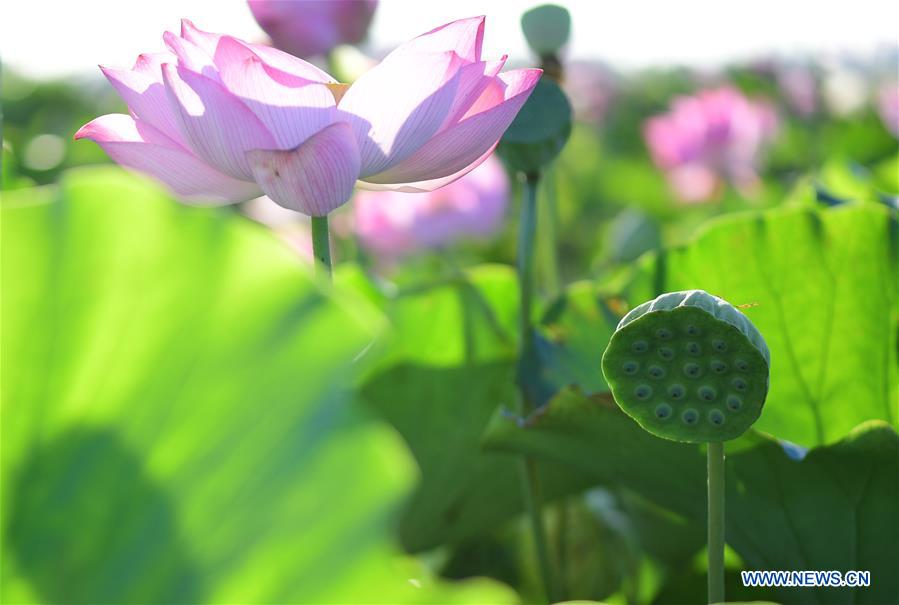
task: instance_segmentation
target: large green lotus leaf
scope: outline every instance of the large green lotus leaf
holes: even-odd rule
[[[688,245],[644,258],[636,277],[624,290],[632,306],[668,291],[702,288],[737,305],[753,305],[743,310],[763,334],[771,352],[771,389],[756,428],[805,446],[835,442],[861,422],[877,418],[899,427],[899,226],[894,215],[883,206],[870,204],[845,206],[821,211],[795,209],[734,216],[715,221]]]
[[[412,450],[421,472],[421,480],[401,520],[400,535],[405,549],[415,552],[449,542],[457,543],[491,529],[522,511],[520,461],[516,456],[482,452],[480,441],[483,431],[497,408],[516,409],[518,394],[514,384],[517,337],[517,288],[514,272],[505,266],[481,266],[432,286],[402,292],[387,304],[388,315],[393,325],[393,339],[381,365],[362,388],[363,398],[398,430]],[[549,463],[540,468],[544,492],[548,499],[585,488],[590,481],[581,474]]]
[[[781,599],[790,603],[839,603],[880,604],[899,600],[899,551],[895,548],[899,537],[899,440],[893,427],[881,421],[870,421],[859,426],[839,442],[805,451],[754,431],[727,444],[726,481],[727,541],[742,558],[748,570],[870,570],[872,586],[864,589],[783,589]],[[623,486],[693,522],[705,524],[705,457],[702,446],[672,442],[653,437],[625,415],[606,396],[587,397],[572,389],[561,394],[523,428],[496,415],[485,437],[486,446],[499,451],[524,453],[566,465],[592,475],[601,484]]]
[[[111,167],[71,173],[58,188],[4,192],[2,234],[2,596],[4,602],[98,603],[307,602],[508,602],[514,596],[498,585],[482,581],[453,585],[436,583],[419,564],[400,555],[391,538],[397,507],[411,486],[415,468],[396,434],[351,403],[350,391],[360,356],[384,321],[365,304],[316,285],[281,242],[228,210],[186,208],[171,201],[155,186]]]

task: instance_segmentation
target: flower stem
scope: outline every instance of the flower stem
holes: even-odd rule
[[[522,351],[526,351],[532,338],[532,298],[534,286],[534,255],[537,217],[536,194],[540,178],[538,174],[528,174],[524,183],[518,239],[517,264],[520,299],[520,325],[521,347]]]
[[[530,356],[534,345],[532,315],[532,299],[534,288],[534,250],[535,246],[537,213],[536,198],[540,177],[539,173],[528,173],[524,181],[518,242],[517,261],[520,301],[520,334],[519,367]],[[538,479],[536,462],[531,456],[523,456],[522,464],[523,495],[527,512],[529,516],[542,581],[547,601],[556,602],[552,570],[542,512],[542,496]],[[521,389],[521,416],[527,416],[533,409],[533,404],[519,376],[519,385]]]
[[[522,456],[522,469],[525,505],[529,516],[541,578],[548,603],[553,603],[557,601],[556,597],[543,517],[542,512],[542,497],[537,470],[536,462],[531,456]]]
[[[546,221],[546,228],[542,229],[544,247],[543,266],[546,281],[545,285],[548,295],[553,299],[561,293],[561,283],[558,252],[558,233],[560,220],[559,215],[557,185],[557,180],[554,171],[548,170],[544,175],[542,181],[544,191],[543,196]]]
[[[724,603],[724,560],[725,538],[725,451],[723,442],[709,442],[707,452],[708,462],[708,604]]]
[[[316,272],[323,268],[329,280],[331,279],[331,262],[330,243],[328,221],[327,215],[323,216],[312,216],[311,221],[312,241]]]

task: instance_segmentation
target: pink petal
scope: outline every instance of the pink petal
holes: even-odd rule
[[[99,117],[82,127],[75,135],[76,139],[86,138],[98,143],[115,162],[163,181],[177,196],[197,202],[226,203],[249,200],[260,195],[259,187],[254,183],[234,179],[217,171],[167,137],[152,125],[135,120],[130,116],[119,114],[110,114]]]
[[[335,121],[337,113],[334,97],[326,85],[290,76],[292,85],[285,85],[271,77],[262,61],[248,48],[237,40],[228,36],[221,36],[214,60],[221,66],[220,77],[227,89],[241,100],[261,121],[274,137],[277,149],[291,149],[297,147],[310,136]]]
[[[461,170],[450,175],[438,178],[419,181],[394,184],[378,184],[360,180],[356,185],[361,189],[371,191],[394,191],[406,193],[423,193],[436,190],[450,184],[471,172],[489,158],[495,149],[496,143],[491,148],[480,157],[470,164]]]
[[[252,170],[246,158],[246,151],[253,149],[272,149],[277,147],[275,139],[256,115],[234,95],[217,82],[184,68],[166,64],[163,68],[163,74],[169,96],[181,124],[181,129],[195,153],[217,169],[238,179],[252,180]]]
[[[352,128],[346,123],[340,122],[331,125],[311,137],[296,149],[286,151],[261,149],[250,151],[247,155],[252,166],[254,178],[268,196],[279,205],[312,216],[324,216],[349,200],[360,169],[360,157]]]
[[[161,82],[161,68],[162,64],[175,62],[177,58],[172,54],[168,52],[160,52],[158,53],[143,53],[139,55],[132,68],[133,71],[143,74]]]
[[[305,79],[322,83],[334,83],[338,82],[332,76],[310,63],[274,48],[259,44],[245,44],[268,65],[280,71]]]
[[[350,86],[338,105],[343,116],[353,127],[360,144],[363,176],[379,173],[407,158],[439,131],[453,105],[458,87],[460,59],[453,51],[439,54],[404,54],[379,64],[364,74]]]
[[[207,53],[204,49],[190,41],[180,37],[170,32],[164,32],[163,39],[168,49],[175,54],[178,60],[178,66],[203,75],[214,80],[218,80],[218,71],[212,59],[212,55]]]
[[[411,156],[399,164],[381,173],[364,178],[368,182],[378,184],[399,184],[433,180],[451,176],[464,171],[491,150],[511,123],[537,83],[542,73],[540,69],[521,69],[504,73],[496,78],[504,88],[504,101],[490,108],[466,118],[435,136]]]
[[[177,118],[174,114],[162,81],[161,69],[155,73],[145,68],[146,63],[139,58],[140,69],[130,70],[123,70],[100,67],[103,73],[126,104],[133,115],[143,121],[153,125],[179,144],[186,144],[180,132]]]
[[[504,81],[498,77],[491,79],[482,93],[467,110],[462,119],[472,116],[492,108],[502,103],[506,97],[506,86]]]
[[[189,19],[181,19],[181,37],[201,49],[204,53],[210,57],[214,56],[221,35],[201,30],[194,25]]]
[[[443,128],[459,122],[469,111],[472,106],[481,98],[491,85],[505,63],[507,56],[503,56],[499,61],[487,62],[478,62],[467,65],[460,69],[458,91],[457,89],[456,97],[444,123]],[[502,102],[501,95],[497,102]]]
[[[252,44],[233,38],[231,39],[252,52],[270,66],[280,71],[311,81],[325,83],[332,83],[337,82],[330,75],[309,63],[279,50],[260,44]],[[181,29],[181,37],[189,42],[210,57],[216,57],[220,41],[224,36],[201,30],[190,21],[183,18]],[[216,58],[215,62],[218,69],[223,67]]]
[[[388,56],[385,61],[403,54],[440,53],[448,51],[454,52],[462,58],[467,63],[480,61],[484,30],[485,16],[481,16],[459,20],[440,26],[401,45]]]

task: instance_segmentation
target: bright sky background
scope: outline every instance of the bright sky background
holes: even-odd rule
[[[809,0],[628,0],[556,0],[570,9],[573,19],[573,35],[569,56],[576,58],[601,58],[623,68],[660,64],[681,63],[708,66],[728,60],[774,53],[788,57],[813,52],[850,52],[864,54],[895,47],[899,39],[899,2],[892,0],[813,1]],[[202,29],[229,33],[246,39],[261,40],[263,36],[244,2],[237,0],[9,0],[0,11],[0,56],[4,62],[34,77],[92,72],[98,64],[129,66],[140,52],[162,49],[161,33],[166,29],[176,30],[181,17],[189,17]],[[517,22],[520,14],[540,0],[381,0],[369,41],[370,49],[385,49],[447,21],[485,13],[488,18],[485,45],[487,57],[509,53],[513,59],[526,60],[529,56]]]

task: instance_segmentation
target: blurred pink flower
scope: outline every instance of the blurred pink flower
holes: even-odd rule
[[[262,45],[249,44],[235,38],[201,31],[184,19],[180,36],[167,31],[163,37],[169,52],[141,55],[131,70],[100,68],[126,103],[131,115],[113,114],[102,116],[83,126],[74,137],[95,140],[116,162],[158,178],[182,198],[220,202],[244,201],[265,193],[282,206],[311,215],[326,214],[349,199],[360,169],[360,155],[352,128],[340,118],[332,88],[335,82],[329,75],[301,59]]]
[[[669,112],[649,119],[644,126],[644,135],[654,161],[666,174],[679,199],[688,202],[704,201],[714,196],[725,181],[744,191],[750,189],[757,181],[756,165],[764,145],[772,139],[777,129],[777,118],[770,104],[748,99],[733,87],[704,90],[693,96],[675,98]]]
[[[563,87],[570,100],[576,119],[595,125],[599,125],[612,102],[618,87],[615,74],[603,64],[594,62],[574,61],[566,65],[564,74]]]
[[[880,117],[886,127],[895,137],[899,138],[899,83],[893,82],[882,86],[878,93],[877,106]]]
[[[364,39],[377,6],[377,0],[248,0],[249,7],[260,26],[270,37],[275,47],[302,58],[325,54],[340,44],[357,44]]]
[[[804,66],[793,65],[795,66],[781,66],[776,71],[776,78],[779,87],[790,108],[802,117],[808,117],[814,114],[818,109],[818,84],[812,70]]]
[[[439,248],[466,236],[485,237],[496,231],[502,221],[509,194],[509,182],[501,164],[495,157],[490,157],[476,169],[448,186],[436,191],[412,195],[389,191],[363,191],[358,194],[354,203],[353,227],[363,247],[385,259],[392,260],[427,248]]]
[[[347,88],[309,63],[277,50],[202,31],[184,20],[180,37],[168,32],[163,36],[170,52],[140,56],[132,70],[102,69],[128,106],[130,113],[101,116],[81,128],[75,137],[93,139],[119,164],[153,175],[186,199],[231,202],[251,199],[264,193],[281,206],[313,216],[325,215],[347,201],[358,178],[364,188],[427,191],[444,186],[475,168],[488,156],[539,80],[540,69],[521,69],[499,73],[505,61],[482,61],[483,17],[452,22],[405,43]]]

